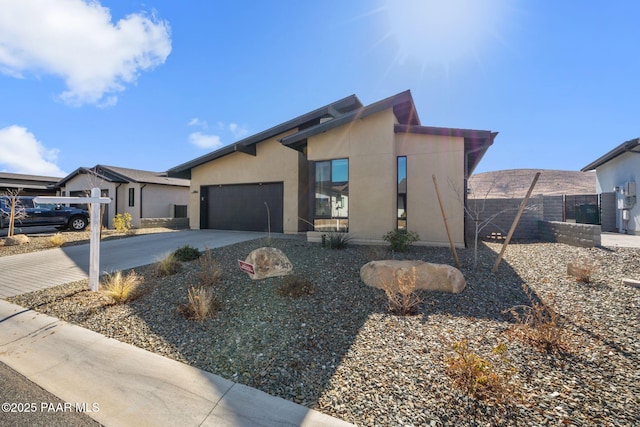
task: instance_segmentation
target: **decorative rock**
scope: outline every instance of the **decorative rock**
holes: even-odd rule
[[[634,287],[640,289],[640,280],[638,280],[627,278],[623,278],[622,281],[623,284],[627,286]]]
[[[27,236],[23,234],[18,234],[20,235],[15,235],[10,237],[6,237],[4,243],[5,246],[16,246],[26,244],[28,244],[30,240]]]
[[[248,274],[254,280],[264,279],[269,277],[284,276],[292,273],[293,267],[290,261],[282,251],[276,248],[268,247],[263,247],[254,250],[248,255],[245,262],[255,265],[255,274]]]
[[[360,270],[360,276],[363,282],[368,285],[377,288],[384,289],[385,284],[394,283],[409,278],[409,280],[415,280],[415,289],[446,292],[457,294],[463,291],[466,285],[465,278],[459,270],[449,265],[443,264],[435,264],[417,260],[400,261],[394,260],[382,260],[380,261],[372,261],[362,266]]]

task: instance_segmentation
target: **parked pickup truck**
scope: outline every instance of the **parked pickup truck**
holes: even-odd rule
[[[80,231],[85,229],[89,222],[89,215],[88,211],[72,207],[68,207],[55,204],[36,203],[33,197],[21,196],[16,199],[16,218],[14,224],[15,227],[47,226],[55,226],[61,229],[69,228],[75,231]],[[0,196],[0,229],[8,227],[11,208],[11,198],[4,196]]]

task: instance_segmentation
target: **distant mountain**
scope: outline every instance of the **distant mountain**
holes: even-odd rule
[[[468,187],[471,191],[469,195],[470,198],[519,198],[524,197],[537,171],[541,173],[532,194],[559,195],[596,194],[596,178],[594,170],[588,172],[553,170],[523,169],[513,169],[479,173],[471,176],[468,183]]]

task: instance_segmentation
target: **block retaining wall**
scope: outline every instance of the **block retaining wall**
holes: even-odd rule
[[[173,229],[189,229],[189,218],[142,218],[140,228],[156,228],[161,227]]]
[[[554,221],[539,221],[538,223],[540,238],[545,241],[563,243],[583,247],[592,247],[601,245],[601,229],[600,225],[581,224],[569,223]]]

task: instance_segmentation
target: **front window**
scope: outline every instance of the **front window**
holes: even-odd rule
[[[401,156],[397,158],[397,230],[407,230],[407,160],[406,156]]]
[[[133,207],[135,205],[134,188],[129,188],[128,191],[128,203],[129,207]]]
[[[315,163],[315,186],[314,209],[314,226],[317,231],[348,231],[349,170],[348,159],[335,159],[337,160],[321,161]]]

